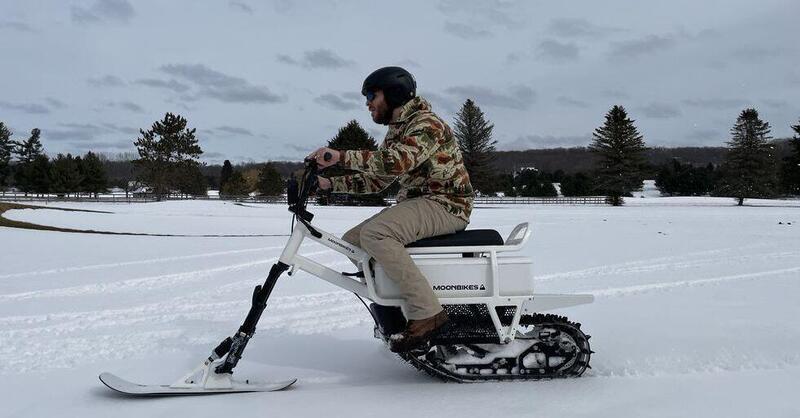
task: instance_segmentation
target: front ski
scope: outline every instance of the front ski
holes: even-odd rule
[[[103,384],[115,391],[132,396],[165,396],[188,395],[199,395],[229,393],[260,392],[277,391],[285,389],[296,383],[297,378],[278,382],[263,382],[243,381],[245,382],[231,381],[229,387],[212,388],[195,386],[196,387],[182,387],[175,385],[145,385],[134,383],[119,377],[111,373],[107,372],[100,374],[99,378]]]

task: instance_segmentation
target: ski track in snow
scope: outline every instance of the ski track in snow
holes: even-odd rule
[[[0,275],[0,279],[15,278],[56,274],[60,274],[72,272],[117,268],[158,263],[192,260],[219,256],[223,256],[273,250],[281,250],[286,246],[280,246],[262,247],[246,249],[213,252],[180,256],[156,258],[141,260],[112,263],[97,264],[93,265],[58,268],[38,271],[26,272]],[[300,247],[305,247],[310,244],[304,244]]]

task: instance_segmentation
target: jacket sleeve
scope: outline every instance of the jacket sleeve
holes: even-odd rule
[[[375,151],[363,150],[344,151],[342,165],[349,169],[381,176],[399,176],[414,169],[433,155],[444,140],[444,130],[440,123],[432,120],[419,122],[408,128],[404,136],[386,147],[382,147]]]
[[[390,186],[396,178],[395,176],[382,176],[365,173],[359,173],[351,175],[330,177],[332,192],[337,193],[360,194],[371,194],[378,193]]]

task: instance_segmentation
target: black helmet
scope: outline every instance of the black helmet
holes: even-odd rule
[[[416,83],[414,77],[407,71],[400,67],[383,67],[373,72],[364,80],[362,88],[362,95],[366,96],[368,92],[373,92],[378,90],[382,90],[387,103],[392,109],[403,105],[416,96]]]

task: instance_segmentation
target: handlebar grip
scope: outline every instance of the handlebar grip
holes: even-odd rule
[[[323,160],[326,161],[326,162],[331,160],[333,156],[330,152],[325,152],[323,156]]]

